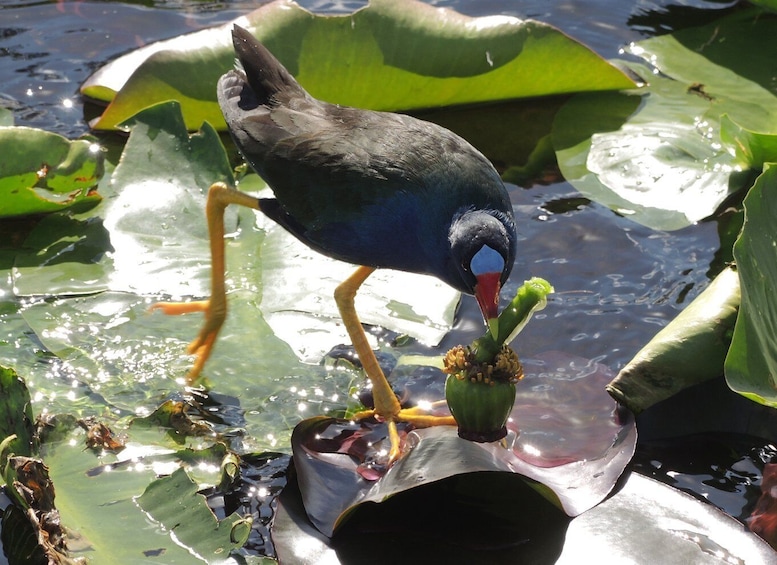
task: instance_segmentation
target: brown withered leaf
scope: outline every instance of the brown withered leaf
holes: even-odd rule
[[[86,444],[88,448],[98,451],[102,450],[117,453],[123,450],[125,446],[123,439],[117,437],[111,429],[103,423],[82,420],[78,423],[87,431]]]

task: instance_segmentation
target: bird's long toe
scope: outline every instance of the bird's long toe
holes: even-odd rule
[[[166,315],[179,315],[197,312],[203,312],[207,310],[209,306],[209,300],[203,300],[201,301],[179,302],[158,302],[153,304],[149,307],[149,311],[154,311],[158,310],[162,312]]]

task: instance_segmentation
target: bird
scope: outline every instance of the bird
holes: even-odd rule
[[[497,335],[499,292],[509,277],[516,255],[516,223],[507,189],[491,162],[463,138],[438,125],[403,114],[359,109],[320,101],[309,94],[268,49],[249,32],[236,24],[231,31],[238,64],[218,80],[217,98],[232,138],[243,157],[272,190],[273,198],[257,198],[219,181],[209,188],[206,207],[212,259],[211,298],[193,302],[161,302],[151,307],[168,313],[205,312],[205,323],[189,350],[196,357],[187,379],[196,380],[213,348],[227,310],[224,277],[224,210],[233,203],[259,210],[311,248],[328,257],[356,265],[355,272],[335,289],[334,297],[341,319],[372,388],[374,408],[360,413],[356,418],[371,417],[387,422],[390,441],[388,462],[395,461],[402,452],[396,422],[408,422],[417,427],[456,424],[452,417],[426,414],[415,408],[402,408],[373,353],[353,303],[358,289],[375,269],[390,269],[432,275],[461,292],[475,296],[488,329]]]

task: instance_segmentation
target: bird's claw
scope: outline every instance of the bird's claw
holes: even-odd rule
[[[198,335],[187,347],[187,353],[195,357],[194,362],[186,377],[187,383],[191,384],[198,378],[204,366],[211,354],[220,330],[225,319],[226,311],[218,308],[214,308],[211,299],[202,301],[182,302],[160,302],[152,304],[149,308],[150,311],[160,310],[167,315],[178,315],[195,312],[205,312],[205,322]]]
[[[404,442],[397,428],[397,422],[409,423],[414,428],[423,428],[441,425],[447,425],[456,426],[456,420],[451,416],[440,416],[424,413],[417,407],[402,409],[396,414],[384,416],[376,409],[365,410],[357,413],[352,418],[357,421],[373,417],[377,420],[387,424],[389,442],[390,446],[385,460],[380,461],[388,469],[401,458],[404,452]]]

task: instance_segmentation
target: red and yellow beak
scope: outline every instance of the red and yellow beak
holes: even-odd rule
[[[477,283],[474,288],[475,293],[475,297],[482,312],[485,321],[493,338],[497,340],[499,331],[498,314],[499,295],[501,287],[501,272],[486,272],[476,276]]]

